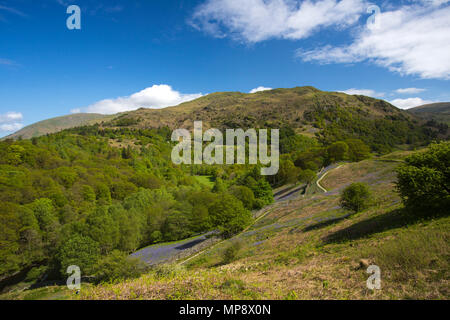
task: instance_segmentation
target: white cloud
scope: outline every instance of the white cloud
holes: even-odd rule
[[[424,100],[418,97],[414,97],[416,98],[401,99],[397,99],[390,101],[391,104],[401,109],[408,109],[419,106],[432,103],[434,102],[429,100]]]
[[[411,0],[415,2],[420,2],[426,4],[435,6],[439,6],[448,2],[450,2],[450,0]]]
[[[415,94],[420,93],[426,91],[426,89],[418,88],[401,88],[394,91],[400,94]]]
[[[17,131],[23,127],[23,125],[21,122],[23,118],[22,114],[18,112],[8,112],[4,114],[0,114],[0,131],[9,132]]]
[[[373,90],[369,89],[358,89],[353,88],[342,91],[337,91],[340,92],[345,93],[349,95],[361,95],[373,97],[382,97],[386,94],[382,93],[379,93]]]
[[[9,132],[14,132],[23,128],[23,124],[21,123],[10,123],[6,124],[0,124],[0,131]]]
[[[254,93],[263,91],[272,90],[272,88],[260,86],[258,87],[253,89],[248,93]]]
[[[21,113],[17,112],[8,112],[4,114],[0,114],[0,124],[5,123],[16,121],[19,121],[23,119],[23,115]]]
[[[355,24],[366,8],[365,1],[361,0],[320,0],[316,1],[280,0],[208,0],[197,8],[190,22],[196,28],[216,37],[223,37],[230,36],[234,39],[254,43],[274,38],[283,39],[304,39],[321,28],[334,26],[341,28]]]
[[[321,63],[348,63],[369,61],[404,75],[417,75],[422,78],[433,79],[450,79],[450,6],[441,6],[450,1],[416,1],[416,3],[400,7],[394,10],[383,12],[378,16],[379,22],[379,28],[361,28],[357,33],[353,43],[347,46],[338,47],[326,46],[308,51],[300,50],[296,53],[305,61],[315,61]]]
[[[171,86],[162,84],[160,85],[154,85],[143,90],[126,97],[119,97],[115,99],[106,99],[95,103],[85,108],[79,108],[71,110],[72,113],[86,112],[89,113],[113,114],[117,113],[134,110],[141,108],[162,108],[177,105],[181,103],[196,99],[202,96],[202,93],[192,94],[183,94],[177,91],[173,90]]]

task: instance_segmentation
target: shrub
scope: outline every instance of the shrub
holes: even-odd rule
[[[94,267],[96,282],[113,282],[125,279],[132,278],[137,278],[144,272],[146,268],[143,262],[138,258],[132,258],[128,256],[124,253],[117,250],[114,250],[107,256],[99,260]]]
[[[330,163],[343,160],[346,158],[349,148],[349,147],[346,143],[342,141],[339,141],[334,143],[327,148],[328,159]]]
[[[397,169],[397,188],[401,196],[406,207],[412,212],[416,214],[424,214],[447,213],[450,206],[450,142],[443,142],[443,143],[431,145],[428,151],[415,154],[405,159],[406,163]]]
[[[83,185],[82,188],[81,193],[82,191],[82,196],[84,200],[89,202],[93,202],[96,200],[96,196],[95,192],[91,186],[87,185]]]
[[[228,264],[237,259],[238,254],[242,247],[242,245],[241,241],[233,241],[223,252],[223,256],[222,258],[223,264]]]
[[[305,169],[307,170],[301,170],[299,176],[299,181],[309,184],[310,183],[316,179],[316,173],[313,171],[309,169]]]
[[[161,232],[158,230],[152,232],[150,237],[150,241],[153,243],[161,242],[163,240],[163,236]]]
[[[370,148],[362,141],[358,139],[350,139],[345,141],[348,147],[348,156],[350,161],[357,162],[370,158]]]
[[[99,256],[100,252],[98,243],[91,239],[92,238],[82,236],[77,234],[74,234],[69,238],[65,241],[59,249],[58,255],[58,259],[61,265],[60,273],[65,277],[66,271],[68,266],[75,265],[79,266],[83,274],[89,275],[91,274],[93,265],[95,264]]]
[[[253,191],[249,188],[245,186],[232,186],[229,191],[231,194],[242,202],[245,208],[250,210],[253,209],[255,199]]]
[[[214,203],[209,210],[211,217],[213,225],[219,227],[224,237],[229,237],[241,231],[251,223],[252,218],[250,211],[246,210],[243,205],[241,201],[232,196],[228,194],[222,194]]]
[[[48,268],[47,266],[41,266],[39,267],[35,267],[30,270],[27,274],[25,280],[25,281],[29,282],[33,282],[38,280],[39,279],[47,272]]]
[[[266,202],[262,199],[255,199],[254,203],[253,208],[254,209],[258,210],[263,208],[266,204]]]
[[[368,208],[371,204],[372,198],[370,190],[367,184],[361,183],[354,183],[349,186],[345,188],[341,195],[340,203],[342,208],[350,210],[356,213]]]

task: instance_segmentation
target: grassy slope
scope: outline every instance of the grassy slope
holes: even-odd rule
[[[399,121],[416,118],[412,114],[396,108],[385,101],[362,96],[347,95],[343,93],[321,91],[312,87],[297,87],[288,89],[277,89],[250,94],[235,92],[213,93],[195,100],[172,107],[161,109],[141,109],[121,114],[107,116],[96,114],[75,114],[42,121],[28,126],[9,136],[9,138],[29,138],[59,131],[64,129],[104,122],[106,127],[154,128],[167,126],[171,128],[184,128],[191,129],[195,120],[202,120],[206,128],[211,127],[219,128],[278,127],[288,124],[299,133],[312,137],[319,129],[313,127],[304,117],[305,112],[318,105],[325,107],[338,106],[351,109],[353,113],[357,114],[365,119],[395,118]]]
[[[235,299],[406,299],[410,298],[425,299],[449,299],[449,234],[450,218],[418,221],[404,216],[400,199],[394,191],[394,169],[399,163],[394,161],[407,155],[403,152],[386,157],[390,161],[369,160],[354,164],[348,164],[329,173],[322,183],[330,192],[323,194],[318,194],[276,204],[269,208],[270,212],[248,231],[209,250],[189,262],[187,271],[180,267],[175,267],[169,272],[152,272],[138,279],[119,283],[85,288],[78,297],[84,299]],[[338,191],[351,181],[364,181],[370,185],[376,198],[376,204],[371,208],[359,214],[343,219],[346,213],[338,207]],[[362,257],[381,267],[382,290],[371,291],[366,288],[367,275],[365,268],[359,268],[359,261]],[[232,241],[241,241],[242,247],[235,261],[222,265],[222,252]]]
[[[65,129],[86,125],[91,125],[103,121],[107,121],[112,119],[116,116],[112,116],[97,114],[86,114],[80,113],[44,120],[28,126],[7,137],[8,138],[17,138],[21,137],[24,139],[30,139],[30,138],[44,135],[61,131]]]
[[[413,108],[408,110],[410,112],[417,116],[422,118],[426,120],[430,120],[433,119],[439,122],[442,122],[450,125],[450,102],[445,102],[443,103],[439,103],[429,104]]]
[[[11,293],[0,298],[15,299],[58,299],[62,298],[85,299],[410,299],[449,299],[449,217],[419,221],[405,216],[400,199],[394,190],[395,168],[409,152],[400,151],[377,159],[347,164],[330,172],[320,183],[329,191],[274,204],[266,208],[267,214],[248,230],[234,238],[214,246],[188,262],[187,267],[173,266],[147,274],[138,279],[98,286],[84,285],[79,296],[62,287],[54,287]],[[370,184],[377,203],[366,211],[349,217],[338,205],[339,190],[355,180]],[[381,268],[382,290],[373,291],[366,289],[366,269],[359,266],[360,259],[367,259]],[[237,240],[242,246],[235,260],[223,265],[223,250]]]
[[[205,127],[225,128],[272,127],[288,124],[294,128],[301,128],[300,132],[311,136],[318,130],[310,126],[311,124],[304,120],[304,112],[317,105],[328,106],[338,105],[344,108],[351,108],[368,119],[383,118],[390,116],[402,116],[407,120],[415,117],[404,111],[398,109],[384,101],[367,97],[347,95],[343,93],[321,91],[312,87],[298,87],[287,89],[277,89],[250,94],[235,92],[214,93],[180,105],[163,109],[140,109],[123,115],[118,119],[135,121],[129,127],[137,128],[158,127],[167,126],[171,128],[183,128],[192,129],[194,120],[202,120]],[[114,127],[117,121],[113,121],[106,125]]]

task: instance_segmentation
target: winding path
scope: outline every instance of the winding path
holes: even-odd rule
[[[324,193],[328,192],[325,188],[320,185],[320,183],[327,174],[334,170],[336,170],[343,166],[342,164],[335,168],[333,168],[325,169],[325,171],[321,176],[316,182],[316,184]]]

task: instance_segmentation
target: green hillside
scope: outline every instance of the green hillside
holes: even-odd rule
[[[441,103],[436,103],[419,106],[408,110],[411,112],[417,114],[423,113],[444,114],[450,114],[450,102],[443,102]]]
[[[171,129],[180,128],[191,129],[195,120],[202,120],[205,128],[213,127],[221,129],[228,128],[280,128],[286,126],[293,128],[296,132],[309,137],[317,137],[325,143],[350,138],[360,138],[379,151],[386,152],[396,145],[416,143],[425,140],[427,136],[433,138],[437,137],[438,133],[433,124],[426,126],[421,122],[421,118],[399,109],[385,101],[364,96],[350,95],[337,92],[325,92],[312,87],[297,87],[288,89],[277,89],[248,94],[237,92],[214,93],[177,106],[161,109],[143,109],[110,116],[94,114],[76,114],[47,120],[25,127],[8,138],[30,138],[79,126],[99,124],[100,128],[125,128],[142,129],[167,127]]]
[[[404,207],[395,189],[396,169],[411,152],[398,152],[382,157],[355,163],[347,163],[331,170],[320,183],[328,192],[318,191],[306,196],[299,195],[289,200],[277,202],[259,211],[261,218],[248,229],[205,250],[187,260],[183,259],[174,264],[155,267],[139,278],[100,285],[83,284],[79,296],[62,286],[56,286],[33,290],[12,292],[2,297],[10,299],[126,299],[278,299],[286,300],[307,299],[449,299],[450,293],[448,289],[450,219],[444,216],[427,218],[411,216]],[[347,211],[339,206],[339,193],[352,182],[362,182],[368,185],[374,197],[373,205],[359,213],[349,216]],[[382,290],[370,290],[365,286],[369,275],[365,272],[369,264],[380,266]]]
[[[406,160],[407,166],[395,171],[407,155],[439,138],[435,131],[414,116],[381,100],[322,91],[309,87],[288,89],[279,89],[252,94],[232,93],[215,93],[175,107],[157,110],[141,109],[97,122],[30,139],[6,139],[0,142],[0,222],[0,290],[6,292],[5,298],[66,297],[65,289],[56,288],[32,290],[34,286],[45,286],[44,281],[65,281],[67,266],[78,265],[94,282],[92,290],[83,292],[83,298],[141,297],[146,298],[297,298],[303,292],[305,297],[362,297],[354,283],[345,284],[345,291],[325,292],[353,274],[339,274],[337,267],[345,267],[360,258],[373,259],[396,277],[396,270],[389,269],[388,259],[405,259],[406,263],[422,250],[417,244],[417,237],[424,237],[430,245],[422,254],[424,261],[413,261],[414,277],[424,276],[423,290],[408,282],[404,294],[395,288],[387,293],[395,297],[446,297],[447,293],[438,286],[445,269],[447,220],[434,216],[448,206],[448,143],[433,144],[425,156],[420,153]],[[191,128],[192,120],[203,120],[205,127],[232,128],[280,128],[280,170],[274,176],[261,176],[260,165],[174,165],[171,160],[171,133],[174,128]],[[382,244],[398,234],[384,229],[406,232],[400,243],[414,241],[413,256],[378,258],[378,252],[368,250],[379,240]],[[312,290],[304,292],[301,282],[277,284],[280,276],[292,277],[289,272],[299,276],[311,272],[315,278],[305,285]],[[191,256],[183,265],[190,271],[180,271],[185,267],[149,267],[162,261],[178,261]],[[364,182],[349,191],[349,206],[339,203],[340,193],[353,182]],[[164,287],[154,296],[135,287],[143,284]],[[102,283],[132,283],[129,291],[106,286]],[[377,239],[361,243],[360,251],[352,251],[366,235]],[[422,229],[416,211],[432,227]],[[405,250],[395,247],[386,249],[394,255]],[[324,275],[328,271],[338,272],[333,279]],[[214,277],[214,286],[201,287]],[[401,189],[394,186],[396,179],[402,182]],[[427,272],[430,268],[438,275],[434,278]],[[408,229],[419,232],[410,236]],[[317,266],[323,260],[326,267]],[[152,256],[153,249],[160,256]]]
[[[78,114],[75,114],[44,120],[31,125],[27,126],[16,132],[6,137],[15,139],[20,137],[24,139],[28,139],[52,133],[54,133],[70,128],[98,123],[102,121],[106,121],[115,117],[113,116],[104,115],[98,114],[87,114],[82,113]]]
[[[266,209],[265,216],[248,230],[209,249],[182,265],[172,266],[171,273],[161,273],[158,269],[138,279],[117,284],[86,288],[79,297],[68,295],[74,299],[303,299],[449,299],[450,295],[447,281],[449,274],[449,253],[450,221],[449,217],[423,220],[409,217],[394,189],[396,162],[384,162],[381,158],[353,164],[347,164],[330,172],[323,182],[327,192],[280,202]],[[375,205],[358,214],[348,217],[346,211],[339,207],[339,192],[351,182],[363,182],[368,184],[375,197]],[[382,290],[368,290],[366,286],[368,264],[376,264],[381,268]],[[237,248],[231,258],[226,259],[229,248],[233,246]]]
[[[221,129],[228,128],[275,128],[290,127],[298,133],[310,137],[317,137],[321,141],[325,143],[352,138],[359,138],[366,142],[375,150],[386,152],[396,145],[415,143],[437,135],[429,128],[422,127],[419,119],[407,112],[397,108],[385,101],[363,96],[355,96],[342,93],[321,91],[312,87],[297,87],[289,89],[276,89],[250,94],[236,92],[214,93],[177,106],[163,109],[141,109],[123,114],[114,120],[99,126],[107,128],[155,128],[168,127],[172,129],[179,128],[192,129],[194,120],[202,120],[205,128],[213,127]]]
[[[443,102],[441,103],[434,103],[416,107],[408,110],[408,111],[417,116],[426,120],[433,120],[444,123],[450,126],[450,102]]]

